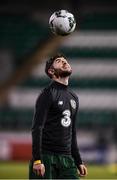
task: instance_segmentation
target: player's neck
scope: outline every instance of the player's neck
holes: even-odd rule
[[[61,77],[57,78],[53,78],[53,80],[65,85],[68,85],[69,77],[59,78]]]

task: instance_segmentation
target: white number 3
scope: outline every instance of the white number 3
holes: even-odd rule
[[[71,113],[69,110],[65,110],[65,112],[64,110],[62,114],[65,116],[61,119],[61,122],[62,126],[66,127],[70,126],[71,122],[71,117],[70,119]]]

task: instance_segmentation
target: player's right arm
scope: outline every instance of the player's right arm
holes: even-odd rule
[[[50,91],[46,89],[47,90],[44,90],[38,98],[36,103],[34,116],[32,126],[32,149],[33,165],[33,171],[37,173],[38,175],[42,175],[43,176],[45,172],[45,168],[42,161],[41,148],[42,144],[42,132],[44,125],[44,124],[46,120],[49,109],[51,105],[52,99]]]

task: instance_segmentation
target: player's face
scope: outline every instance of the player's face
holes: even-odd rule
[[[67,60],[63,57],[60,57],[56,59],[55,60],[53,64],[53,68],[55,72],[55,74],[58,78],[59,76],[62,77],[66,77],[71,75],[72,71],[72,69],[70,65]]]

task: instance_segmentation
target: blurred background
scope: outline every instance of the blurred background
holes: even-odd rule
[[[49,0],[42,2],[35,0],[1,0],[0,5],[0,179],[28,178],[28,163],[31,158],[31,126],[36,98],[40,92],[50,81],[44,72],[44,65],[46,60],[51,56],[57,52],[63,53],[69,60],[73,69],[73,73],[70,79],[70,87],[78,94],[80,102],[80,106],[77,124],[77,138],[81,155],[89,170],[88,178],[97,179],[117,179],[117,2],[113,0],[58,0],[60,1]],[[75,32],[68,36],[64,37],[55,37],[50,31],[48,24],[49,17],[55,10],[66,9],[75,15],[77,26]]]

